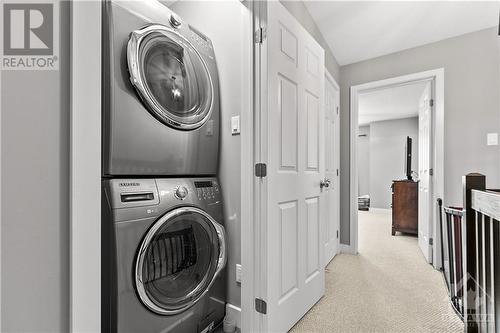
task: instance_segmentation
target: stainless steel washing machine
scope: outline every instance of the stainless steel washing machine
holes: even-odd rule
[[[145,175],[166,176],[215,175],[217,171],[219,143],[219,82],[216,61],[211,40],[158,1],[123,1],[107,0],[104,4],[103,45],[103,169],[103,176],[137,176]]]
[[[226,293],[225,279],[226,245],[220,187],[215,178],[204,178],[180,179],[111,179],[103,181],[102,242],[102,332],[203,333],[212,332],[223,319],[225,313]]]

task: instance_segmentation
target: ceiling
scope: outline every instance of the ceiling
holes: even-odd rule
[[[421,2],[407,1],[368,1],[364,2],[352,1],[327,1],[305,0],[304,2],[340,65],[344,65],[369,59],[471,32],[480,30],[498,25],[499,19],[500,2],[460,1],[456,2],[448,1],[443,2],[425,1]]]
[[[418,112],[419,100],[427,83],[425,82],[419,82],[395,87],[387,88],[365,93],[359,95],[359,106],[358,111],[359,115],[358,122],[360,126],[368,124],[377,121],[407,118],[417,116]]]

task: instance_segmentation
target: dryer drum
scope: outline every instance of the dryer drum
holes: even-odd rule
[[[173,210],[164,215],[154,223],[145,236],[140,248],[136,263],[136,285],[139,296],[144,305],[156,313],[169,315],[181,312],[195,304],[208,290],[226,264],[225,239],[225,232],[223,227],[204,211],[195,207],[182,207]]]
[[[127,49],[127,58],[131,81],[143,102],[151,113],[159,120],[168,125],[179,129],[190,130],[200,127],[209,119],[213,106],[214,87],[207,65],[198,51],[186,38],[170,28],[160,25],[153,25],[134,31],[130,37]]]
[[[144,267],[144,283],[148,283],[175,274],[196,264],[197,257],[196,242],[192,226],[178,231],[161,233],[157,236],[148,249],[147,262]]]

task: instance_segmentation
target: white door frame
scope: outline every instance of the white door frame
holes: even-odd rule
[[[260,188],[261,179],[255,176],[254,165],[259,162],[261,157],[260,146],[260,118],[261,108],[265,107],[267,100],[266,90],[262,88],[267,86],[267,58],[260,55],[266,54],[267,43],[256,43],[251,39],[253,54],[252,69],[253,77],[251,86],[252,92],[252,107],[247,115],[242,115],[241,162],[241,248],[242,273],[241,300],[242,311],[241,316],[242,320],[241,327],[241,332],[261,332],[264,319],[262,315],[255,310],[255,299],[260,296],[265,288],[265,280],[261,273],[260,261],[261,257],[261,227],[260,222],[262,218]],[[252,31],[256,32],[261,27],[265,28],[267,24],[267,1],[250,1],[252,10]]]
[[[71,47],[71,74],[70,78],[71,90],[70,153],[70,328],[70,332],[100,332],[101,328],[101,164],[101,21],[102,1],[72,0],[71,5]]]
[[[434,172],[433,181],[432,208],[434,219],[431,232],[434,239],[433,246],[433,264],[436,268],[440,267],[440,240],[436,235],[438,235],[438,214],[436,206],[436,202],[437,198],[444,198],[444,68],[437,69],[370,82],[358,85],[351,86],[350,91],[350,207],[350,245],[342,248],[348,252],[358,254],[358,212],[357,208],[358,186],[357,147],[358,123],[358,108],[359,94],[366,92],[396,86],[408,84],[419,81],[433,81],[434,108],[433,127],[434,128],[433,147],[433,166]]]
[[[325,79],[329,81],[333,85],[336,90],[337,97],[338,101],[337,112],[337,119],[335,127],[336,127],[336,133],[340,133],[340,121],[339,123],[340,118],[339,114],[340,106],[340,87],[334,78],[330,73],[325,66]],[[340,193],[340,178],[337,174],[337,186],[336,190],[338,195],[336,200],[338,205],[337,209],[338,209],[337,227],[338,233],[337,241],[336,254],[340,253]],[[336,155],[337,161],[336,163],[338,171],[340,168],[340,141],[335,139],[335,144],[338,147]],[[337,135],[338,139],[341,135]]]
[[[255,202],[257,193],[255,187],[256,178],[254,174],[254,166],[257,156],[255,140],[258,140],[258,127],[255,127],[257,110],[260,98],[257,87],[260,81],[260,46],[251,38],[245,46],[249,59],[245,62],[250,66],[246,70],[251,81],[242,87],[247,91],[242,95],[248,97],[246,109],[241,114],[241,232],[241,255],[242,273],[241,296],[241,332],[258,332],[261,315],[255,311],[254,303],[257,277],[259,266],[257,261],[259,257],[254,254],[255,249],[259,248],[256,237],[258,228],[256,206]],[[249,9],[250,15],[248,24],[251,24],[251,31],[255,31],[260,22],[259,13],[262,6],[261,1],[245,1],[244,5]],[[243,40],[248,39],[248,30],[243,28]]]

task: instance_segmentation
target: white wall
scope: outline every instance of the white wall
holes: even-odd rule
[[[341,243],[349,244],[349,216],[350,210],[349,181],[350,177],[349,166],[349,120],[350,116],[349,101],[349,90],[351,86],[384,79],[444,67],[445,88],[445,153],[444,160],[445,186],[444,205],[462,205],[461,176],[475,170],[487,175],[487,187],[499,187],[500,173],[499,146],[486,146],[486,132],[500,132],[499,94],[500,88],[500,61],[498,39],[498,29],[493,28],[479,31],[361,62],[341,67],[340,75],[341,97],[341,111],[340,115],[341,135]]]
[[[241,240],[240,236],[241,224],[241,188],[240,183],[241,165],[241,141],[240,136],[231,136],[231,117],[246,112],[250,112],[247,105],[243,104],[245,91],[244,80],[249,80],[244,69],[248,67],[244,60],[248,58],[248,53],[245,57],[245,42],[252,38],[249,25],[247,20],[248,10],[242,3],[236,0],[229,1],[178,1],[169,7],[185,20],[210,38],[213,43],[219,71],[221,107],[221,138],[220,145],[221,151],[218,176],[220,181],[224,200],[224,221],[227,234],[228,246],[228,261],[227,266],[228,288],[228,302],[238,307],[241,303],[241,290],[235,279],[235,265],[241,263]],[[244,32],[248,28],[248,34],[245,39]]]
[[[370,194],[371,208],[376,208],[391,209],[391,191],[390,187],[392,180],[405,178],[405,151],[406,137],[409,136],[413,139],[412,146],[412,170],[418,171],[418,117],[412,117],[401,119],[373,122],[371,124],[359,127],[358,133],[367,136],[358,136],[358,191],[359,195]]]
[[[390,209],[392,200],[390,187],[393,180],[400,179],[405,179],[405,153],[406,137],[409,136],[413,139],[412,146],[412,170],[418,171],[418,117],[411,118],[374,122],[370,124],[370,167],[370,185],[371,207],[376,208]]]

